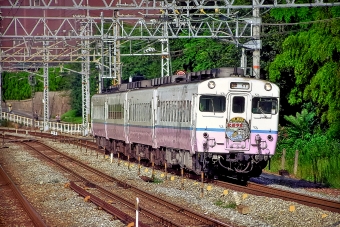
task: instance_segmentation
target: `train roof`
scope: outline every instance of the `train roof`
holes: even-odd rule
[[[222,68],[218,68],[206,70],[195,72],[191,72],[184,75],[175,75],[164,77],[138,81],[120,84],[115,86],[113,86],[109,89],[102,91],[102,94],[124,92],[130,90],[141,89],[145,89],[152,88],[160,86],[169,86],[192,83],[198,83],[210,79],[216,78],[239,77],[254,79],[243,74],[244,70],[240,68],[224,67]]]

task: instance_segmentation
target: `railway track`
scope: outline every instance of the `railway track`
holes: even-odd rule
[[[216,185],[234,190],[255,195],[283,199],[283,200],[292,201],[305,205],[310,206],[317,207],[324,210],[340,213],[340,203],[333,201],[319,198],[284,190],[270,187],[264,185],[248,182],[246,186],[238,185],[229,183],[222,181],[216,181],[216,180],[212,182]]]
[[[243,192],[250,194],[269,197],[278,198],[289,201],[292,201],[309,206],[317,207],[325,210],[340,213],[340,203],[338,202],[328,200],[310,196],[297,193],[274,188],[250,182],[248,182],[246,186],[228,183],[223,181],[210,180],[209,182],[214,184],[225,188]],[[84,147],[84,149],[94,149],[98,152],[104,152],[103,150],[96,148],[96,144],[88,140],[85,141],[80,139],[74,138],[68,138],[64,136],[59,136],[59,140],[62,142],[67,143],[67,142],[79,145],[80,147]],[[195,176],[194,179],[197,180],[197,176]],[[190,174],[185,175],[190,177]],[[45,135],[49,134],[43,133]]]
[[[39,214],[31,205],[26,199],[19,189],[12,180],[6,173],[4,169],[0,166],[0,192],[1,196],[0,203],[0,213],[1,213],[0,217],[4,217],[0,219],[0,226],[24,226],[28,227],[32,226],[39,227],[43,227],[47,226]]]
[[[90,200],[117,217],[119,217],[127,224],[135,219],[135,214],[136,210],[135,206],[136,196],[140,201],[139,211],[140,215],[140,226],[234,226],[230,224],[198,214],[188,209],[169,202],[163,199],[156,197],[133,186],[129,185],[88,166],[76,160],[37,141],[22,141],[21,143],[33,150],[40,153],[52,163],[57,165],[65,171],[72,174],[73,182],[70,183],[70,187]]]

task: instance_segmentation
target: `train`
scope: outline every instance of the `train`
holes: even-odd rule
[[[148,80],[142,80],[118,85],[109,91],[93,95],[91,99],[91,114],[92,132],[98,146],[113,154],[120,154],[133,158],[145,160],[156,165],[165,165],[169,168],[173,167],[182,168],[196,174],[204,173],[208,177],[218,178],[222,176],[228,176],[242,180],[259,176],[268,164],[275,153],[278,137],[280,91],[278,86],[268,81],[245,76],[242,69],[225,67],[188,73],[184,75],[176,75]]]

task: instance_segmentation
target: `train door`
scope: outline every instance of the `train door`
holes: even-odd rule
[[[158,121],[159,117],[158,117],[160,113],[160,103],[159,99],[158,92],[157,88],[153,90],[153,96],[151,106],[151,116],[152,134],[152,144],[153,148],[157,148],[158,147],[157,143],[156,132],[156,126],[158,125]]]
[[[104,117],[103,115],[104,119],[105,134],[105,138],[108,139],[108,128],[107,124],[108,116],[108,100],[106,97],[104,105]]]
[[[228,110],[227,108],[226,130],[226,134],[227,150],[237,151],[246,150],[250,150],[250,124],[251,114],[250,110],[251,104],[251,97],[249,94],[235,93],[229,93],[227,96]]]
[[[125,141],[126,143],[130,143],[129,140],[129,131],[130,115],[130,104],[131,100],[129,99],[128,98],[128,92],[126,92],[124,96],[124,127]]]
[[[198,95],[196,94],[192,94],[191,101],[191,106],[190,106],[188,111],[188,115],[190,115],[189,120],[190,118],[190,125],[191,131],[190,129],[191,147],[191,154],[194,154],[198,148],[197,147],[196,129],[197,127],[197,111],[194,111],[198,109],[197,106],[198,105],[197,103]]]

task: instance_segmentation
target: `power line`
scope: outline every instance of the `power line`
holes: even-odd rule
[[[261,23],[262,26],[291,26],[295,25],[312,24],[322,22],[328,22],[333,20],[337,20],[340,19],[340,17],[333,17],[335,18],[331,18],[319,20],[304,22],[285,23]]]

